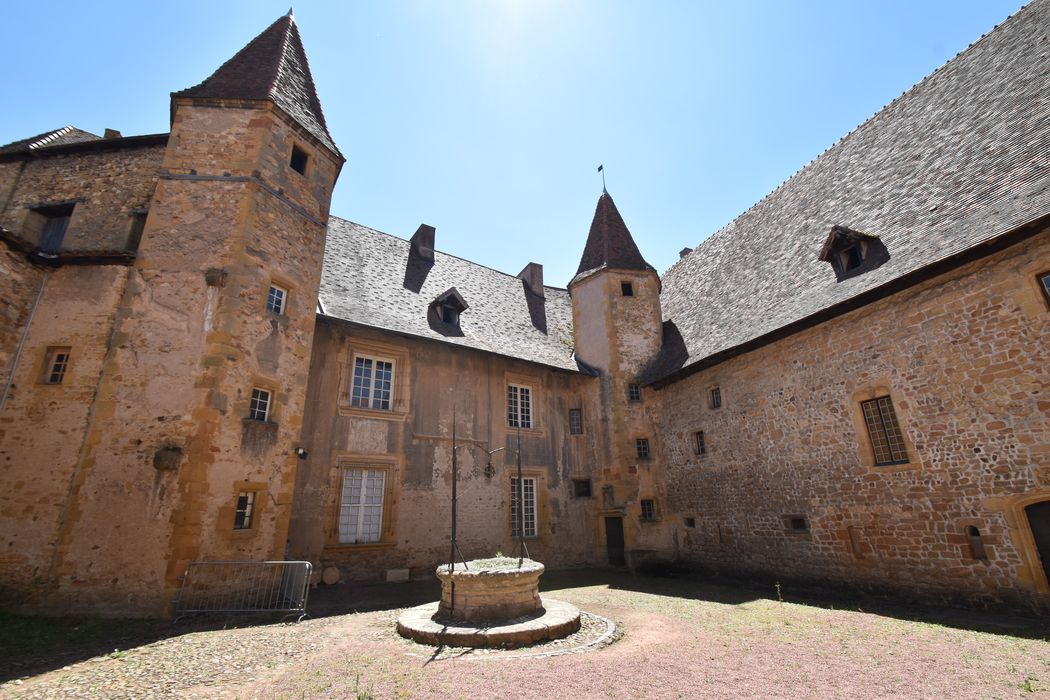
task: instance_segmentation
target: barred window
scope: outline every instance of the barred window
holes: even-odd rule
[[[350,544],[376,542],[380,540],[383,513],[385,482],[385,471],[377,470],[344,468],[338,527],[340,543]]]
[[[908,463],[908,457],[905,447],[902,433],[897,420],[891,398],[888,395],[861,403],[865,422],[872,446],[876,465],[890,465]]]
[[[255,492],[251,491],[239,492],[237,501],[233,528],[236,530],[246,529],[250,529],[252,526],[254,510]]]
[[[628,385],[628,400],[634,402],[641,401],[642,397],[640,384],[633,383]]]
[[[271,391],[253,387],[250,401],[248,419],[255,421],[267,421],[269,417],[272,397]]]
[[[650,521],[655,519],[655,504],[653,500],[649,499],[641,499],[640,503],[641,509],[641,520]]]
[[[582,409],[569,409],[569,428],[570,434],[575,435],[583,434]]]
[[[287,291],[284,289],[275,285],[271,285],[268,293],[266,306],[266,310],[280,315],[284,314],[285,310],[287,295]]]
[[[394,362],[388,359],[358,355],[354,359],[353,381],[351,391],[351,406],[363,408],[386,410],[391,410],[394,369]]]
[[[523,489],[523,497],[524,537],[528,538],[537,537],[536,494],[536,478],[524,477],[522,481]],[[511,528],[513,537],[521,537],[521,529],[519,524],[518,501],[520,491],[517,477],[511,477]]]
[[[636,448],[638,459],[648,459],[650,456],[650,444],[648,438],[638,438],[636,441]]]
[[[507,405],[508,427],[517,428],[529,429],[533,427],[531,404],[531,388],[523,385],[508,384],[507,397]]]
[[[694,433],[694,441],[695,453],[698,455],[702,455],[706,454],[706,444],[704,431],[698,431]]]

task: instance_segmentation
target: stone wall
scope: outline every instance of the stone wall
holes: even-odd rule
[[[61,249],[69,251],[114,251],[126,249],[135,211],[148,208],[156,183],[159,167],[165,151],[164,145],[122,146],[121,140],[114,140],[111,149],[49,154],[46,150],[27,157],[24,163],[14,162],[0,164],[0,195],[6,183],[11,193],[0,215],[0,225],[33,244],[39,243],[42,222],[33,213],[32,208],[62,202],[76,202]]]
[[[574,498],[571,479],[596,479],[602,412],[597,400],[596,379],[459,347],[351,326],[321,317],[316,334],[303,442],[310,456],[300,464],[290,537],[292,556],[309,559],[322,567],[337,566],[348,579],[376,579],[388,568],[410,568],[414,576],[432,577],[434,567],[449,558],[452,429],[454,406],[458,449],[458,542],[468,560],[514,550],[510,519],[510,479],[516,474],[517,430],[507,427],[507,382],[532,386],[535,428],[520,431],[523,476],[537,478],[538,536],[527,541],[530,555],[548,565],[561,567],[597,563],[598,540],[595,498]],[[386,482],[381,539],[377,544],[340,544],[337,526],[343,467],[384,470]],[[352,408],[347,397],[349,376],[355,352],[389,358],[395,361],[394,403],[389,411]],[[568,410],[583,408],[584,435],[569,435]],[[504,447],[492,457],[494,476],[485,475],[486,451]]]
[[[789,579],[815,579],[849,586],[895,589],[929,598],[956,597],[974,601],[1046,602],[1048,590],[1020,508],[1033,499],[1050,498],[1050,402],[1045,399],[1050,377],[1050,314],[1035,275],[1050,268],[1050,237],[1045,234],[997,255],[703,371],[657,392],[669,488],[664,504],[672,550],[683,559],[703,567]],[[891,396],[909,453],[906,465],[876,466],[859,402],[885,395]],[[979,528],[988,558],[974,558],[966,534],[969,525]],[[704,430],[708,454],[696,455],[694,432]],[[785,517],[805,517],[809,529],[792,532]],[[715,385],[721,389],[723,406],[713,410],[707,398]]]

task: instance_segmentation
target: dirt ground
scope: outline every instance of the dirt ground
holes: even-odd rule
[[[800,590],[766,591],[706,583],[694,578],[646,578],[612,571],[544,575],[543,593],[570,602],[593,615],[575,639],[556,645],[486,652],[420,646],[400,638],[392,628],[400,609],[437,597],[437,588],[429,582],[396,586],[336,586],[316,592],[310,607],[315,617],[296,624],[195,623],[191,625],[149,622],[113,623],[83,639],[70,638],[72,626],[84,621],[56,620],[47,624],[51,640],[23,645],[1,632],[0,697],[56,698],[155,697],[276,698],[876,698],[979,698],[1050,697],[1050,620],[950,609],[890,608],[884,603],[820,599]],[[607,626],[602,618],[615,622],[615,634],[598,639]]]

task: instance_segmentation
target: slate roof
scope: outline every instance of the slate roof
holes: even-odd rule
[[[1001,235],[1050,212],[1050,46],[1050,0],[1036,0],[884,108],[670,268],[663,276],[662,309],[671,342],[659,371],[662,376],[722,354]],[[835,224],[879,236],[891,257],[878,268],[838,283],[830,264],[817,260],[824,242]]]
[[[608,268],[632,270],[654,270],[651,266],[644,260],[612,198],[607,192],[603,191],[597,203],[595,212],[575,280],[598,269]]]
[[[293,16],[290,11],[267,28],[199,85],[174,93],[171,97],[260,100],[270,100],[337,155],[341,155],[328,131],[299,32]]]
[[[571,353],[572,309],[567,290],[544,286],[545,300],[525,290],[524,280],[436,250],[433,264],[411,254],[409,241],[334,216],[330,218],[320,293],[321,308],[326,316],[378,328],[467,347],[571,371],[580,370]],[[470,307],[461,314],[459,328],[438,322],[430,307],[436,298],[454,286]]]
[[[6,144],[0,147],[0,153],[11,153],[21,151],[30,151],[44,147],[63,145],[99,140],[101,137],[70,125]]]

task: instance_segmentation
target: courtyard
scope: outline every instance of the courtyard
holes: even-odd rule
[[[850,598],[777,585],[751,587],[727,582],[715,584],[690,576],[661,577],[632,575],[616,571],[550,572],[541,581],[542,592],[577,605],[586,613],[582,630],[566,640],[513,650],[438,649],[405,641],[393,629],[400,610],[438,597],[436,582],[321,587],[311,595],[311,618],[297,624],[240,618],[183,622],[2,617],[0,627],[0,698],[77,698],[215,697],[220,698],[508,698],[644,698],[749,697],[775,698],[880,697],[1000,698],[1050,696],[1050,635],[1045,618],[957,609],[896,606],[885,600]]]

